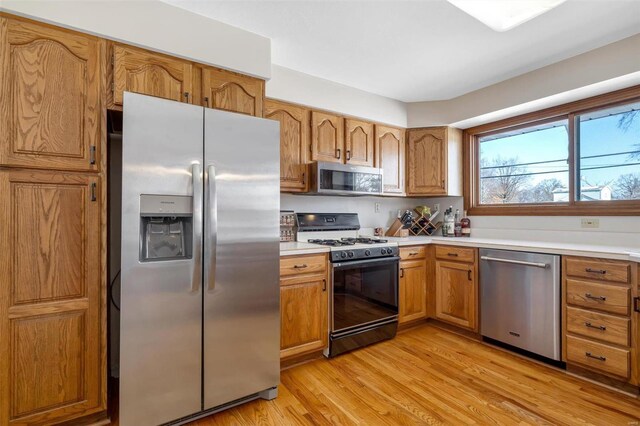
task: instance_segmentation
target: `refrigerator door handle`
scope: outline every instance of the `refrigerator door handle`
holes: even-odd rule
[[[194,163],[191,168],[192,174],[192,180],[193,194],[192,198],[193,208],[193,238],[192,245],[193,267],[191,277],[191,292],[197,291],[202,280],[202,199],[203,195],[202,180],[201,176],[202,172],[201,167],[199,163]]]
[[[215,284],[216,259],[217,241],[217,200],[216,177],[216,169],[214,165],[209,165],[207,174],[208,200],[207,217],[208,219],[206,240],[208,245],[207,256],[209,262],[208,275],[208,290],[215,290]]]

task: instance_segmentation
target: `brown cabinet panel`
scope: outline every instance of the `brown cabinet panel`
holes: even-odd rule
[[[383,174],[383,193],[402,195],[405,191],[405,153],[406,149],[405,138],[405,131],[402,129],[380,125],[375,125],[375,139],[376,167],[382,168]]]
[[[91,36],[15,19],[0,17],[0,117],[0,164],[19,167],[93,171],[98,169],[97,151],[101,124],[101,103],[100,56],[105,43]]]
[[[328,333],[327,310],[327,286],[326,275],[322,274],[302,275],[281,279],[280,295],[281,327],[281,358],[283,358],[323,349],[327,344]]]
[[[267,99],[265,103],[265,118],[273,119],[280,122],[280,185],[281,191],[292,192],[306,192],[308,185],[307,154],[309,150],[309,109],[273,100]]]
[[[476,268],[475,264],[471,264],[442,261],[438,260],[436,263],[436,318],[449,322],[456,325],[470,329],[475,329],[477,323],[476,319],[477,311],[477,287]]]
[[[452,261],[457,261],[471,263],[475,263],[475,258],[476,248],[449,246],[444,246],[438,245],[435,249],[435,254],[437,259],[447,260]]]
[[[345,161],[347,164],[374,167],[374,127],[372,123],[353,119],[345,119]]]
[[[113,48],[113,104],[122,105],[124,92],[127,91],[176,101],[191,103],[192,95],[192,78],[193,66],[190,62],[137,48],[116,44]]]
[[[399,300],[399,312],[398,321],[401,323],[426,318],[427,313],[426,302],[426,269],[424,259],[417,261],[404,261],[400,263]]]
[[[344,147],[343,118],[337,115],[315,111],[311,111],[311,148],[313,161],[322,161],[343,163],[345,156]]]
[[[630,299],[630,287],[606,284],[570,279],[566,279],[566,303],[574,305],[604,311],[616,314],[625,315],[629,315]]]
[[[220,109],[259,117],[263,117],[264,81],[259,79],[225,71],[211,67],[207,67],[202,70],[202,88],[205,105],[211,108]]]
[[[566,340],[567,344],[567,362],[578,364],[586,368],[609,375],[624,379],[629,378],[630,374],[629,362],[630,360],[630,351],[572,336],[567,336]]]
[[[425,258],[427,249],[426,246],[413,246],[409,247],[399,247],[399,254],[402,260],[410,260],[423,259]]]
[[[630,322],[629,318],[623,317],[619,317],[571,307],[567,307],[567,312],[566,327],[568,332],[588,337],[623,346],[629,346],[630,328]]]
[[[598,259],[594,259],[574,258],[570,257],[566,259],[567,276],[586,278],[601,281],[617,282],[625,284],[629,282],[631,265],[625,262],[605,261]]]
[[[105,374],[104,368],[105,352],[103,345],[101,268],[102,260],[101,199],[96,192],[100,182],[98,176],[27,170],[2,170],[0,174],[0,222],[7,225],[0,235],[0,270],[0,359],[0,388],[9,390],[7,398],[0,401],[0,424],[14,423],[51,424],[104,410]]]
[[[327,257],[323,254],[311,254],[313,255],[299,256],[287,256],[281,257],[280,264],[280,276],[286,276],[324,272],[327,267]]]
[[[416,129],[412,129],[408,130],[408,164],[407,168],[408,180],[408,184],[407,191],[408,195],[447,195],[447,185],[446,181],[447,175],[447,132],[446,128],[438,127],[440,128]]]

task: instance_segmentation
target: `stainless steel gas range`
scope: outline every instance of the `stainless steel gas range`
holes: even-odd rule
[[[332,357],[351,350],[394,337],[397,329],[398,307],[398,295],[399,251],[397,245],[386,240],[368,237],[358,237],[360,227],[358,217],[355,213],[297,213],[298,228],[297,239],[305,242],[330,246],[331,277],[330,298],[330,334],[329,347],[324,355]]]

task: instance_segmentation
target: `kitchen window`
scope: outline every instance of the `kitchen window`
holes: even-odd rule
[[[467,145],[466,165],[469,172],[465,176],[465,206],[470,215],[640,215],[640,85],[607,94],[465,130],[465,141]]]

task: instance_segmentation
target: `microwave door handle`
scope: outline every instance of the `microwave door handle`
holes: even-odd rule
[[[217,202],[216,169],[214,165],[209,165],[207,172],[207,184],[208,196],[207,217],[208,221],[206,229],[207,250],[206,255],[209,262],[208,267],[208,290],[211,291],[215,289],[216,258],[217,244],[217,213],[218,209]]]
[[[202,280],[202,211],[203,207],[202,203],[203,191],[202,184],[201,167],[199,163],[194,163],[191,168],[193,193],[192,197],[193,233],[192,249],[193,267],[191,275],[191,292],[197,291]]]

